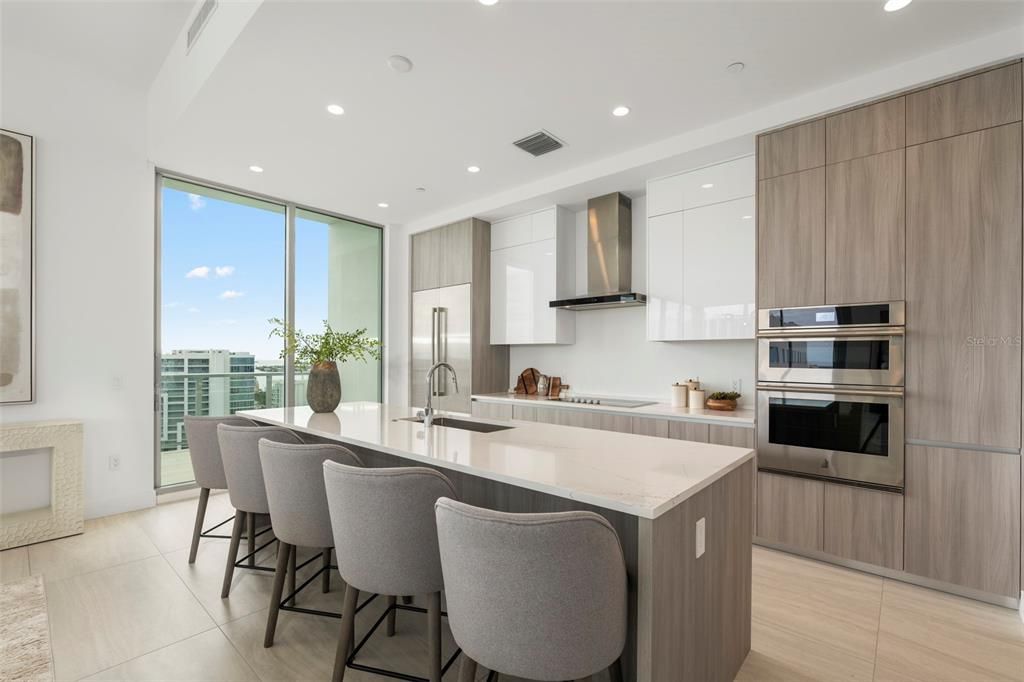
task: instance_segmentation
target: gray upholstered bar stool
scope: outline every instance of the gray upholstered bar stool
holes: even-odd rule
[[[441,636],[441,593],[443,584],[433,507],[438,498],[455,496],[454,487],[448,478],[433,469],[416,467],[362,469],[328,461],[323,464],[325,482],[340,575],[347,582],[340,635],[332,680],[339,682],[344,678],[346,667],[412,680],[421,679],[438,682],[457,656],[457,652],[442,665]],[[372,668],[356,663],[356,655],[386,616],[389,620],[388,631],[393,634],[395,609],[427,613],[429,676],[425,678]],[[388,595],[388,607],[357,646],[354,642],[354,614],[360,591]],[[397,595],[427,595],[427,609],[396,603]]]
[[[552,513],[513,514],[488,510],[441,498],[436,505],[436,517],[451,632],[464,655],[459,680],[473,681],[477,663],[496,673],[543,681],[587,679],[609,667],[613,680],[622,680],[620,658],[626,640],[627,620],[627,581],[624,557],[616,531],[604,518],[595,513],[579,511]]]
[[[362,463],[356,454],[342,446],[327,444],[293,444],[261,439],[258,446],[274,533],[279,542],[274,586],[272,592],[265,634],[264,647],[272,646],[280,609],[340,618],[339,613],[296,607],[295,602],[297,594],[319,576],[325,593],[330,590],[330,557],[334,542],[324,482],[323,463],[327,460],[361,468]],[[306,564],[296,566],[295,556],[298,547],[319,548],[322,558],[322,567],[296,589],[296,571]],[[281,597],[287,576],[289,584],[289,595]],[[315,560],[315,555],[304,563]]]
[[[238,426],[254,426],[255,422],[243,417],[229,416],[214,417],[202,416],[184,416],[184,426],[195,480],[200,489],[200,494],[188,561],[189,565],[195,562],[199,545],[200,538],[227,538],[231,536],[213,534],[216,530],[233,519],[229,518],[204,531],[203,529],[209,497],[211,490],[226,490],[227,486],[217,435],[217,426],[221,423]]]
[[[255,535],[251,531],[255,526],[255,516],[269,514],[269,508],[260,459],[258,442],[262,439],[297,444],[303,442],[296,434],[284,428],[273,426],[241,426],[219,425],[217,431],[230,499],[236,510],[221,593],[222,598],[228,597],[235,567],[271,571],[275,569],[256,565],[255,555],[274,540],[259,547],[255,547]],[[237,556],[242,530],[247,518],[250,530],[248,554],[239,561]]]

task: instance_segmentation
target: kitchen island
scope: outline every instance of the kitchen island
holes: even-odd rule
[[[627,680],[732,680],[750,649],[753,451],[748,449],[538,423],[473,419],[477,422],[513,428],[486,433],[434,425],[429,428],[407,419],[415,415],[411,408],[364,402],[342,404],[334,413],[314,414],[307,406],[239,412],[261,423],[278,425],[300,432],[308,440],[340,443],[354,449],[368,467],[426,465],[442,470],[453,482],[461,500],[474,505],[515,512],[589,510],[606,517],[620,535],[630,580],[629,633],[622,663]]]

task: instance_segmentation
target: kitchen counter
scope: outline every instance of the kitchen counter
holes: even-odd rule
[[[557,409],[575,409],[614,414],[626,414],[639,417],[649,417],[732,426],[743,428],[753,428],[755,423],[755,409],[739,408],[733,412],[704,409],[672,407],[670,403],[655,403],[635,408],[631,408],[563,402],[553,398],[531,395],[522,395],[503,393],[493,394],[473,394],[472,400],[481,402],[514,405],[519,404],[534,407],[547,407]]]
[[[238,412],[242,416],[343,443],[376,450],[416,462],[430,464],[644,518],[655,519],[753,458],[753,450],[701,443],[530,422],[513,421],[514,429],[486,433],[436,426],[427,429],[420,423],[401,420],[416,414],[412,408],[365,402],[342,403],[334,413],[316,414],[308,407],[264,409]],[[484,419],[472,419],[490,423],[503,422]]]

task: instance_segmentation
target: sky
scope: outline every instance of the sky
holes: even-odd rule
[[[284,317],[285,261],[285,216],[283,207],[245,205],[164,186],[162,193],[161,297],[162,301],[161,338],[162,354],[173,350],[220,348],[255,354],[257,361],[277,361],[281,348],[280,340],[267,338],[271,328],[268,318]],[[299,217],[296,222],[296,325],[301,329],[319,328],[327,313],[327,225]]]

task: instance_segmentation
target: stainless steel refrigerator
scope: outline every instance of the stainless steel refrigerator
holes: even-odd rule
[[[460,389],[457,394],[450,372],[442,367],[434,376],[434,390],[432,402],[434,408],[469,413],[471,409],[471,393],[473,385],[471,340],[472,304],[470,283],[412,292],[412,350],[411,405],[423,408],[426,398],[426,373],[437,362],[446,362],[453,366],[457,374]]]

